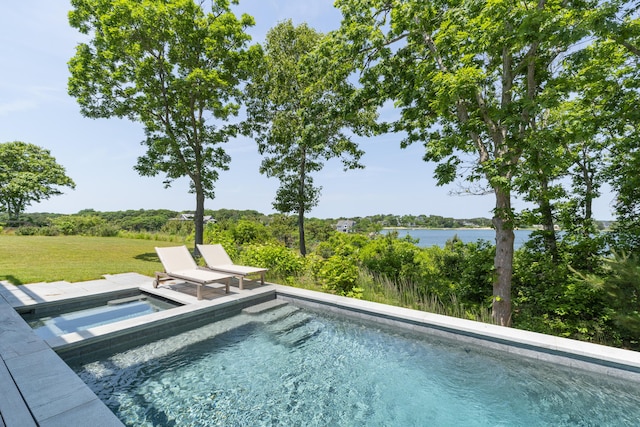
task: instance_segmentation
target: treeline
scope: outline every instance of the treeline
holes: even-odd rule
[[[117,235],[119,231],[136,232],[160,232],[185,235],[193,231],[192,222],[178,220],[180,214],[194,214],[190,211],[182,212],[164,209],[152,210],[98,211],[91,209],[84,209],[75,214],[68,215],[52,213],[31,213],[23,214],[16,228],[19,235],[76,235],[81,234],[107,237]],[[320,224],[333,229],[339,220],[350,220],[354,222],[349,231],[358,232],[376,232],[388,227],[459,228],[482,228],[491,227],[491,220],[486,218],[458,219],[434,215],[404,215],[380,214],[371,216],[344,218],[309,218],[309,228],[314,229]],[[244,220],[258,221],[265,225],[280,221],[285,217],[296,226],[297,220],[281,214],[266,214],[253,210],[218,209],[220,210],[205,210],[205,216],[211,217],[216,222],[222,222]],[[9,224],[8,217],[0,214],[0,223]]]

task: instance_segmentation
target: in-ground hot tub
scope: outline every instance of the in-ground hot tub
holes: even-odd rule
[[[21,313],[22,316],[41,338],[46,339],[99,326],[145,315],[177,307],[181,305],[173,301],[139,291],[118,295],[110,295],[72,303],[49,305]]]

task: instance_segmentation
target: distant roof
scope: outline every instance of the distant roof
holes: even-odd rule
[[[185,221],[193,221],[195,217],[195,214],[187,213],[182,213],[178,215],[178,217],[174,219],[176,220]],[[203,216],[203,221],[204,223],[211,222],[215,222],[215,220],[212,216],[208,215]]]

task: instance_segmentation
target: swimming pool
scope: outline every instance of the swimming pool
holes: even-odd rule
[[[81,331],[94,327],[140,316],[172,308],[178,307],[179,304],[143,293],[137,293],[136,295],[95,301],[91,308],[72,309],[68,304],[58,309],[54,307],[48,310],[52,312],[45,316],[40,312],[23,314],[22,316],[34,330],[37,335],[44,339],[60,336],[68,333]]]
[[[394,425],[400,426],[449,425],[484,426],[506,425],[636,425],[640,415],[640,388],[637,383],[515,356],[473,345],[387,328],[376,324],[348,319],[287,305],[259,315],[243,314],[168,338],[145,344],[100,360],[73,366],[78,374],[125,424],[140,426],[163,425],[236,426],[283,425],[351,426]]]

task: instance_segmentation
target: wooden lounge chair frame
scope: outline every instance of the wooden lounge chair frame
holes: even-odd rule
[[[243,279],[249,275],[254,274],[260,274],[260,284],[264,286],[264,277],[268,269],[259,267],[246,266],[234,264],[221,244],[204,245],[197,244],[198,251],[205,261],[207,268],[213,271],[231,274],[237,278],[239,283],[239,289],[243,291]]]
[[[216,272],[209,269],[198,267],[185,245],[175,247],[156,247],[155,249],[165,270],[164,272],[156,272],[153,287],[157,288],[161,281],[176,279],[183,280],[184,282],[197,285],[197,299],[202,300],[202,287],[216,283],[225,279],[225,293],[229,293],[230,281],[234,275],[227,273]]]

